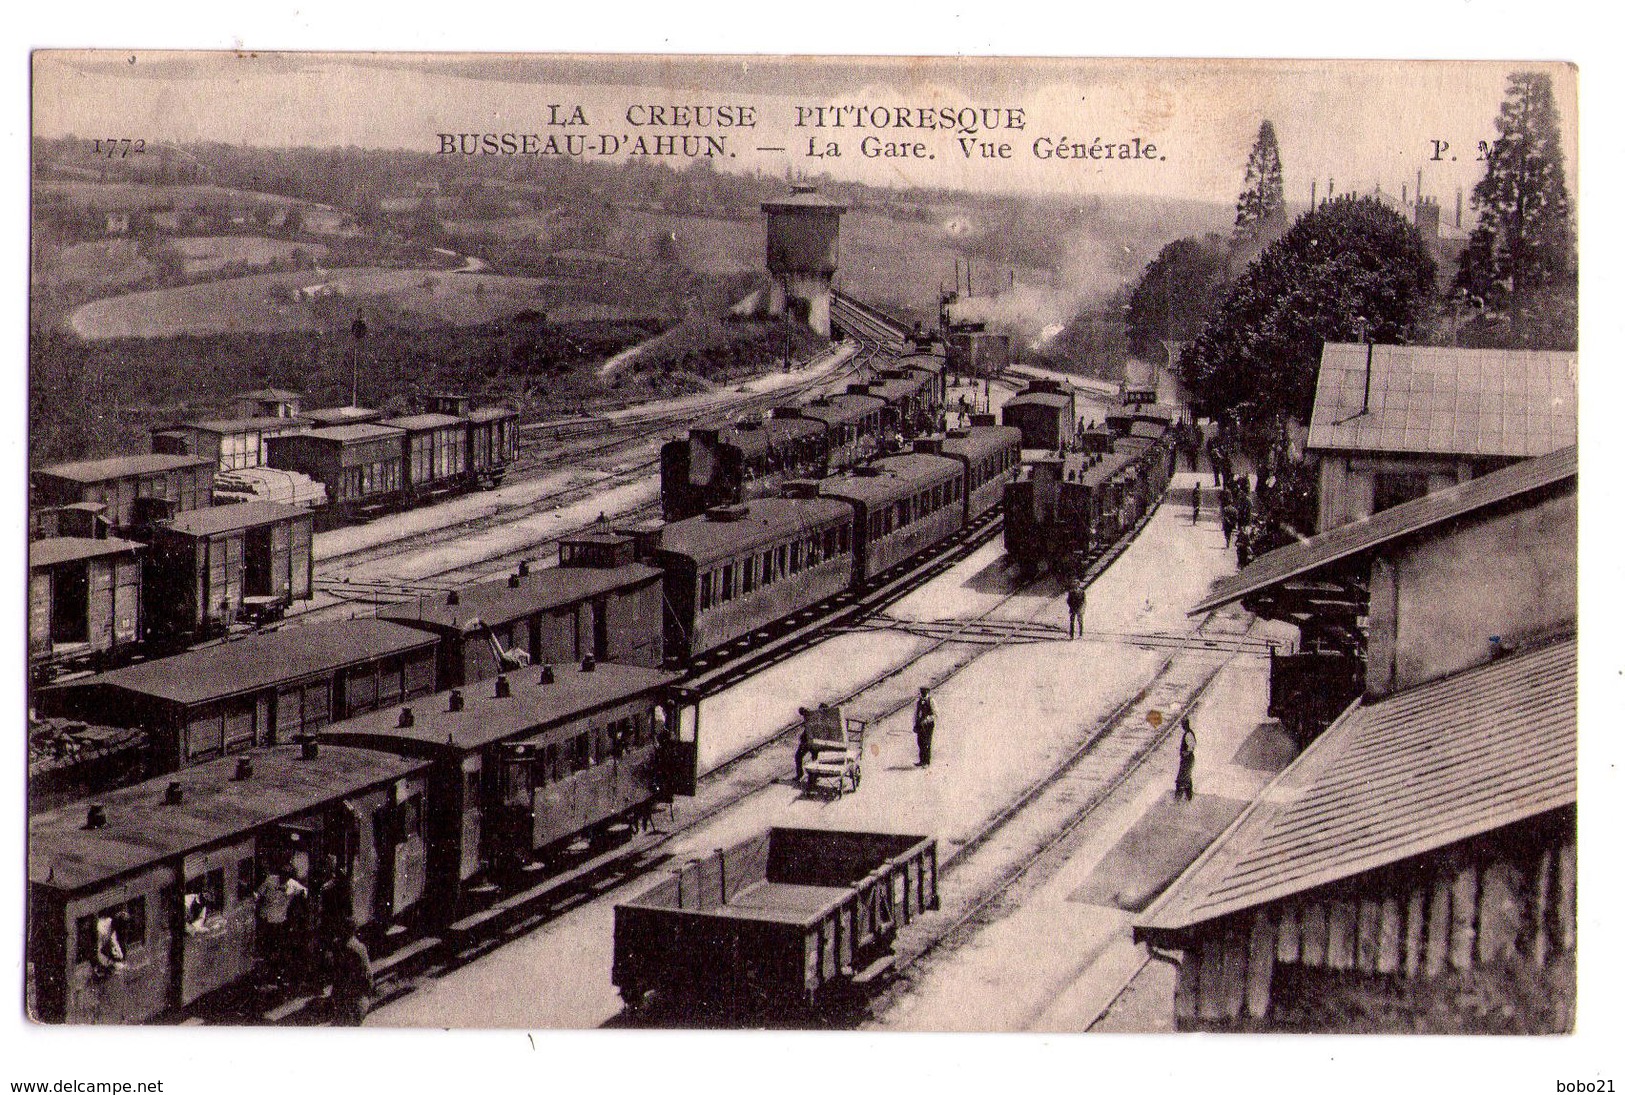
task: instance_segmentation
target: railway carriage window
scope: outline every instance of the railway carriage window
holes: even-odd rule
[[[188,762],[219,754],[222,750],[222,718],[218,709],[209,709],[202,713],[194,716],[186,726],[185,753]]]
[[[402,690],[403,660],[398,655],[384,659],[380,667],[378,703],[382,706],[393,705],[401,699]]]
[[[780,578],[791,572],[789,568],[789,561],[790,545],[780,545],[776,550],[777,557],[776,562],[776,576]]]
[[[186,882],[182,894],[183,925],[188,934],[209,929],[209,918],[222,914],[225,904],[224,868],[216,868]]]
[[[713,573],[707,573],[700,576],[698,599],[698,606],[701,611],[708,609],[712,602],[712,591]]]
[[[409,699],[432,692],[434,688],[434,655],[432,649],[408,654],[404,666],[404,686],[403,699]]]
[[[718,594],[718,600],[723,603],[732,599],[734,590],[734,566],[730,562],[722,567],[721,587]]]
[[[238,861],[236,869],[236,898],[239,902],[250,900],[253,896],[257,888],[255,874],[255,863],[253,857],[246,857]]]
[[[838,552],[843,555],[850,553],[851,549],[852,525],[844,524],[839,527]]]
[[[584,771],[590,766],[590,746],[588,734],[584,732],[572,739],[571,746],[571,769],[572,773]]]
[[[303,706],[304,713],[303,724],[305,730],[315,730],[327,724],[331,716],[330,685],[326,680],[311,683],[305,687]]]
[[[223,747],[227,752],[253,746],[255,737],[255,702],[251,697],[244,700],[236,701],[226,708],[224,715],[224,738]]]
[[[126,902],[123,908],[128,917],[127,924],[122,942],[126,950],[145,945],[147,936],[147,917],[146,900],[144,896],[138,896]]]
[[[423,821],[422,806],[422,795],[415,793],[404,800],[401,806],[401,836],[403,840],[422,836],[422,825]]]

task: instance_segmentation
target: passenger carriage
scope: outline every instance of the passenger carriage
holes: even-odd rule
[[[915,449],[958,460],[964,468],[966,489],[965,496],[964,520],[967,525],[1002,504],[1005,484],[1014,478],[1020,467],[1022,440],[1020,431],[1007,426],[982,425],[948,431],[944,436],[916,441]]]
[[[868,581],[956,532],[964,523],[964,470],[959,460],[927,454],[913,453],[881,458],[819,483],[820,497],[839,500],[852,507],[855,544],[853,566],[854,584]]]
[[[329,878],[329,858],[349,886],[352,916],[360,927],[381,930],[412,912],[426,890],[427,847],[425,807],[429,762],[379,751],[337,747],[311,741],[219,760],[34,815],[29,828],[29,958],[33,968],[31,1014],[44,1022],[142,1023],[189,1005],[249,977],[261,956],[254,894],[270,869],[288,861],[313,896]]]
[[[706,514],[664,526],[648,557],[665,572],[665,651],[668,661],[684,663],[848,589],[852,583],[853,519],[849,504],[831,499],[761,498],[736,506],[714,508]]]
[[[635,560],[633,537],[609,533],[590,533],[561,540],[559,566],[540,568],[523,563],[510,575],[381,607],[377,617],[438,636],[438,677],[442,687],[455,687],[488,679],[502,671],[503,656],[519,651],[532,663],[579,661],[583,657],[655,667],[662,663],[662,572]]]
[[[557,846],[614,821],[633,821],[656,801],[693,792],[696,739],[694,714],[670,686],[675,676],[649,668],[596,662],[591,657],[580,663],[523,668],[479,684],[329,727],[323,740],[431,761],[430,921],[446,922],[465,911],[467,887],[479,877],[515,871]]]

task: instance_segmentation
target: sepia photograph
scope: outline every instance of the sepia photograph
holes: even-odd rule
[[[1580,884],[1580,68],[1567,58],[1414,60],[863,55],[853,54],[35,48],[28,55],[26,431],[16,504],[27,766],[19,775],[19,1023],[54,1046],[56,1091],[165,1089],[72,1086],[114,1026],[156,1027],[178,1052],[211,1028],[303,1031],[285,1047],[398,1047],[389,1030],[528,1032],[533,1052],[564,1032],[611,1031],[594,1046],[807,1046],[921,1046],[916,1035],[1022,1034],[1159,1053],[1317,1043],[1255,1036],[1348,1035],[1352,1053],[1402,1035],[1514,1037],[1415,1046],[1555,1046],[1613,1023],[1579,993],[1611,893]],[[1541,1075],[1533,1090],[1612,1091],[1606,1070]]]

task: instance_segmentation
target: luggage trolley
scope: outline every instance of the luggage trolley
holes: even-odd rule
[[[837,797],[844,794],[848,784],[856,792],[861,780],[862,741],[868,722],[854,718],[846,718],[839,706],[821,705],[805,714],[802,735],[808,755],[803,768],[807,791],[811,792],[821,779],[833,780]]]

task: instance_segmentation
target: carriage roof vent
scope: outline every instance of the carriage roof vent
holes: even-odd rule
[[[171,780],[166,787],[163,800],[165,805],[180,805],[183,800],[183,789],[179,780]]]
[[[508,588],[519,588],[521,584],[521,576],[517,572],[508,576],[507,583]]]
[[[511,697],[511,685],[508,679],[505,675],[499,675],[495,678],[494,685],[494,698],[502,699]]]
[[[94,803],[88,807],[85,826],[87,830],[98,830],[106,827],[107,821],[105,806],[99,803]]]
[[[716,522],[736,522],[745,519],[749,513],[749,506],[745,504],[733,504],[711,507],[705,511],[707,519]]]
[[[449,606],[457,606],[460,602],[460,597],[458,591],[454,590],[448,592],[445,603]]]
[[[460,689],[453,689],[448,696],[448,712],[461,712],[464,708],[464,698]]]
[[[586,673],[594,672],[596,668],[596,660],[593,654],[589,653],[583,657],[581,664],[581,672]]]
[[[319,752],[318,736],[314,734],[306,734],[299,738],[301,749],[301,758],[305,760],[312,760],[317,759]]]
[[[408,728],[415,725],[415,717],[412,708],[408,706],[403,706],[399,712],[397,726],[399,728]]]
[[[555,680],[555,673],[552,664],[542,665],[538,683],[543,686],[553,684]]]
[[[246,780],[252,777],[253,773],[253,765],[252,760],[245,756],[238,759],[235,770],[233,774],[233,780],[238,781]]]

